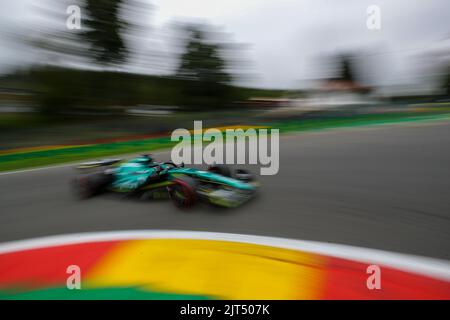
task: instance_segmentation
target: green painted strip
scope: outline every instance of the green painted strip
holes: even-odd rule
[[[79,290],[70,290],[66,288],[46,288],[33,291],[17,292],[4,290],[0,291],[0,300],[206,300],[211,298],[205,296],[184,294],[166,293],[141,289],[138,287],[114,287],[110,288],[83,289]]]

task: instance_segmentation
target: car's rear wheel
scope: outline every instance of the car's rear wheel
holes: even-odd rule
[[[88,175],[80,175],[73,179],[72,183],[72,187],[76,197],[79,199],[86,199],[91,197],[92,195],[92,191],[89,184],[89,180]]]
[[[91,197],[104,191],[106,187],[111,181],[111,176],[101,173],[96,173],[94,174],[86,174],[77,176],[73,181],[73,186],[76,196],[81,199],[86,199]]]
[[[183,176],[178,178],[174,179],[173,184],[168,188],[170,197],[175,206],[181,208],[186,209],[190,208],[195,205],[197,199],[196,192],[196,186],[197,184],[195,180],[187,176]]]

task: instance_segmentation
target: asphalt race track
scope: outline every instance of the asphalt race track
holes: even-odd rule
[[[260,197],[238,209],[226,210],[202,206],[188,212],[178,210],[168,201],[153,201],[123,200],[111,195],[105,195],[85,201],[77,201],[71,193],[68,182],[74,171],[71,166],[0,175],[0,242],[50,235],[94,231],[141,229],[157,229],[213,231],[273,236],[347,244],[446,259],[450,261],[450,123],[431,123],[385,126],[290,135],[280,139],[280,170],[277,176],[260,176],[262,187]],[[169,160],[168,152],[157,154],[157,160]]]

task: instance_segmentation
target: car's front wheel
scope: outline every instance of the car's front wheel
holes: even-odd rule
[[[190,207],[194,206],[197,200],[196,191],[196,184],[197,186],[196,180],[186,176],[182,176],[173,180],[173,184],[168,188],[170,197],[175,206],[185,209],[192,208]]]

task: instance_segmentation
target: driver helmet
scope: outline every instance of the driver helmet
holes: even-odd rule
[[[154,161],[153,157],[149,154],[144,154],[139,157],[135,159],[135,161],[141,163],[149,165],[150,164],[154,162]]]

